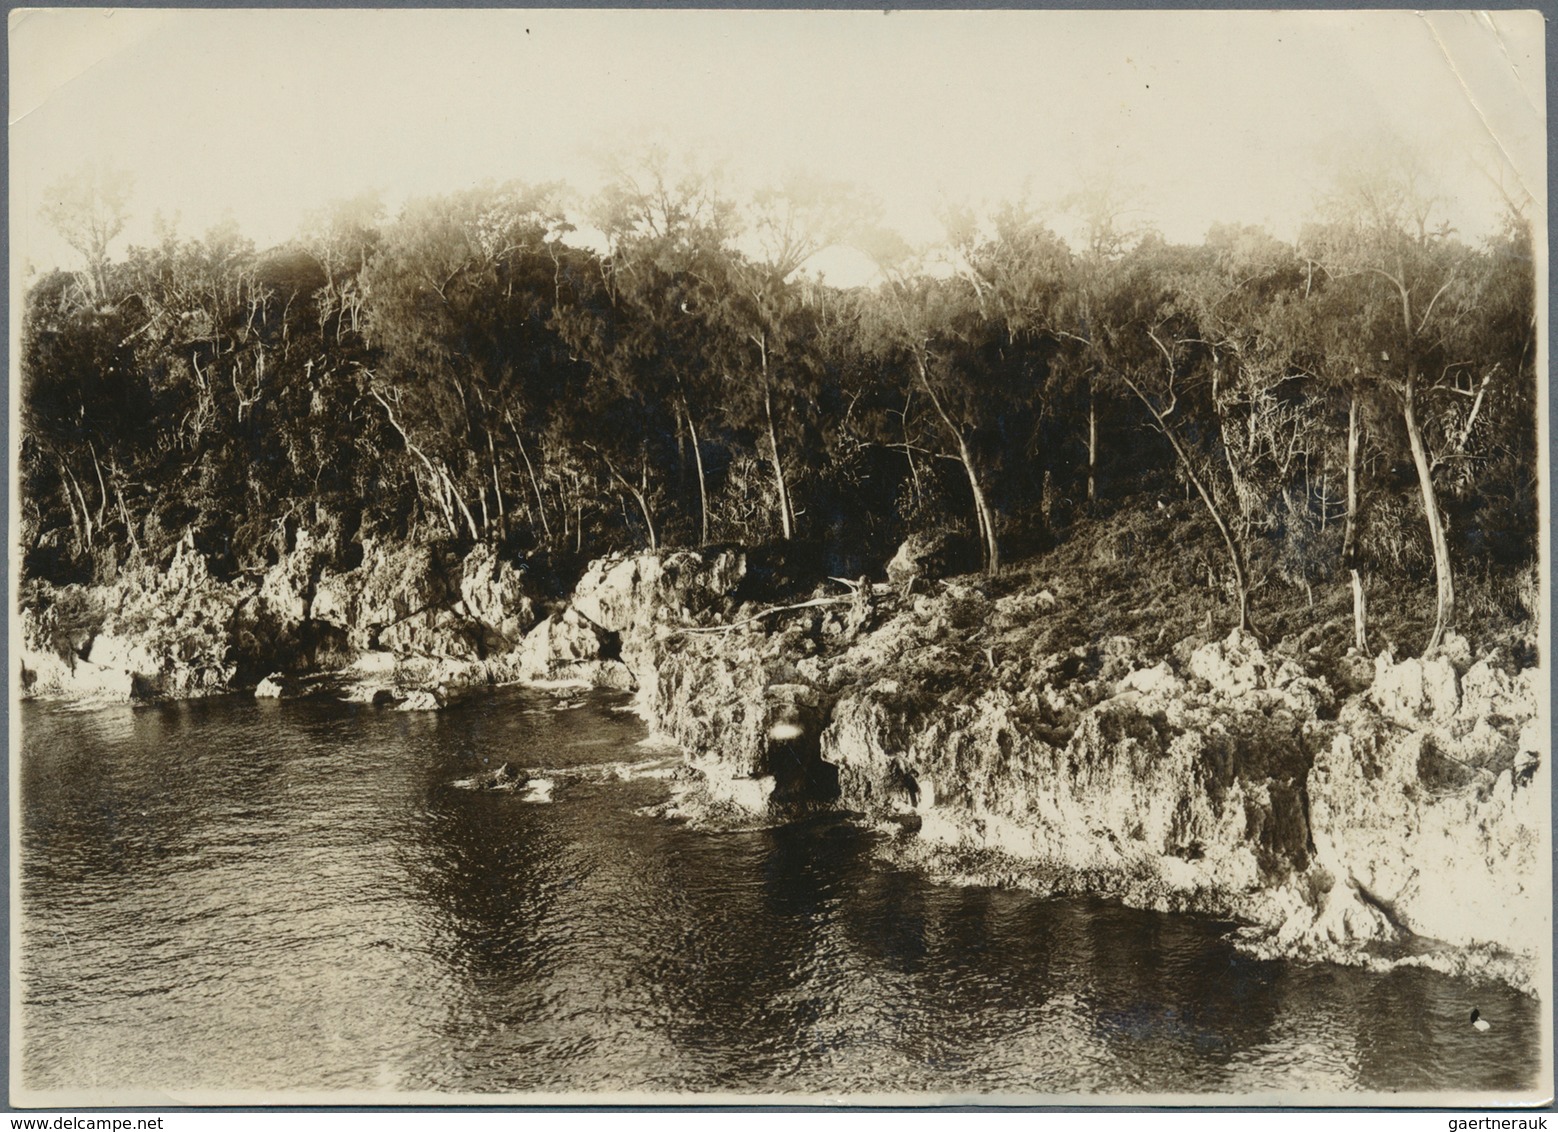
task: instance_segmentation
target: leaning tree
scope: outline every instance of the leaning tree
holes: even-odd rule
[[[1399,412],[1417,482],[1431,548],[1435,582],[1434,622],[1424,652],[1438,648],[1454,615],[1455,587],[1448,534],[1436,484],[1429,436],[1440,427],[1435,422],[1478,362],[1458,352],[1483,314],[1486,300],[1478,279],[1478,259],[1438,217],[1439,203],[1427,189],[1421,167],[1405,156],[1392,164],[1348,175],[1325,206],[1325,220],[1306,230],[1302,250],[1348,297],[1353,342],[1367,344],[1358,359],[1363,387],[1393,400]]]

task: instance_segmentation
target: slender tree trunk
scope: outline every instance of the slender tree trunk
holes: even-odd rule
[[[119,513],[126,529],[127,536],[133,549],[138,552],[140,547],[124,498],[121,485],[116,479],[114,483],[114,493]]]
[[[78,547],[86,548],[91,544],[88,532],[90,520],[86,519],[88,526],[83,526],[82,515],[78,510],[76,498],[72,493],[73,480],[63,459],[59,459],[60,481],[62,492],[70,512],[73,530]]]
[[[453,504],[447,482],[437,469],[430,467],[431,486],[435,493],[440,507],[445,516],[450,536],[458,538],[458,524],[454,515]]]
[[[960,459],[969,482],[973,499],[976,522],[983,547],[986,572],[991,575],[999,573],[1001,562],[993,517],[979,479],[975,462],[962,431],[952,420],[930,382],[924,359],[917,355],[916,362],[922,384],[938,415],[956,442]]]
[[[969,482],[984,547],[987,573],[993,575],[999,573],[1001,566],[1000,554],[993,515],[979,480],[971,452],[960,432],[958,438],[959,455]]]
[[[458,538],[458,523],[448,496],[446,485],[435,469],[429,467],[430,488],[434,494],[449,534],[453,538]]]
[[[688,473],[687,446],[688,442],[680,402],[673,402],[672,407],[675,418],[674,430],[677,444],[677,473],[676,490],[680,494],[687,490]]]
[[[1358,392],[1355,388],[1350,395],[1347,460],[1347,493],[1342,555],[1342,561],[1350,573],[1353,598],[1354,626],[1354,645],[1361,654],[1368,655],[1366,598],[1358,549],[1359,512],[1358,507],[1358,479],[1361,438]]]
[[[771,397],[765,377],[764,400],[773,469],[775,474],[782,524],[782,536],[787,541],[792,540],[794,533],[794,519],[786,481],[781,461],[771,407]]]
[[[440,471],[448,492],[453,501],[457,505],[461,515],[465,521],[468,531],[473,542],[480,541],[480,534],[477,523],[463,498],[456,487],[446,466],[442,466]]]
[[[1367,599],[1362,575],[1359,569],[1351,569],[1350,578],[1353,599],[1354,621],[1354,644],[1360,655],[1368,655],[1369,649],[1367,638]]]
[[[704,466],[701,455],[701,447],[690,408],[683,399],[683,409],[687,422],[691,445],[694,453],[699,489],[701,532],[701,544],[709,543],[709,515],[707,491]]]
[[[1438,506],[1428,458],[1415,405],[1417,377],[1414,369],[1409,369],[1402,395],[1403,416],[1414,464],[1416,469],[1433,552],[1436,582],[1435,624],[1425,649],[1425,655],[1434,651],[1440,645],[1453,613],[1454,591],[1446,530]]]
[[[537,476],[520,433],[510,413],[505,409],[505,416],[515,437],[517,445],[528,472],[536,498],[543,531],[548,542],[551,540],[551,535],[544,498]],[[566,541],[566,507],[564,507],[564,518],[565,528],[563,534],[564,541]]]
[[[85,549],[90,550],[95,546],[95,529],[91,514],[78,480],[67,464],[62,462],[62,467],[66,472],[70,484],[74,488],[80,507],[85,537]]]
[[[1210,492],[1196,470],[1188,452],[1151,400],[1129,377],[1124,377],[1126,384],[1138,398],[1153,418],[1159,430],[1169,441],[1186,472],[1187,477],[1199,495],[1223,538],[1233,573],[1238,609],[1238,627],[1241,631],[1253,633],[1249,613],[1248,587],[1242,554],[1239,545]]]
[[[1090,504],[1096,501],[1097,428],[1093,379],[1091,373],[1088,378],[1088,429],[1087,452],[1087,500]]]
[[[758,335],[753,337],[759,349],[763,385],[765,418],[771,453],[771,460],[775,475],[781,520],[782,536],[786,541],[792,540],[794,531],[793,514],[779,451],[773,415],[769,363],[764,336]]]
[[[592,446],[588,446],[600,456],[611,476],[615,479],[633,496],[639,507],[645,521],[649,540],[649,549],[653,552],[658,550],[658,540],[651,513],[644,493],[640,488],[624,478],[605,454]]]
[[[1458,436],[1454,450],[1463,454],[1469,441],[1487,391],[1492,379],[1494,371],[1490,369],[1484,376],[1477,389],[1472,406]]]
[[[458,538],[458,526],[449,497],[453,493],[448,481],[447,471],[435,465],[422,449],[410,440],[408,433],[402,426],[388,401],[370,383],[368,387],[370,393],[383,407],[391,424],[401,436],[404,444],[423,464],[430,478],[432,486],[437,492],[437,497],[451,536]],[[473,539],[477,538],[474,522],[467,511],[466,516],[470,523]],[[464,508],[463,500],[459,505]],[[454,500],[459,501],[456,494]]]
[[[97,528],[102,529],[105,525],[106,512],[109,501],[109,495],[101,465],[95,450],[95,444],[89,443],[89,448],[100,490],[100,500],[96,518]]]
[[[495,446],[490,429],[486,431],[492,474],[496,507],[498,514],[500,536],[507,536],[507,523],[506,510],[503,497],[499,472],[499,467],[495,451]]]
[[[905,406],[901,418],[904,443],[904,450],[910,473],[913,502],[917,508],[920,504],[922,497],[921,487],[907,425],[912,391],[910,395],[906,397]]]

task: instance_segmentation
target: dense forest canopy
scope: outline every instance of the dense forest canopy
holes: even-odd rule
[[[1532,230],[1514,211],[1497,237],[1471,244],[1443,225],[1413,178],[1379,176],[1342,183],[1292,243],[1247,226],[1217,226],[1195,247],[1120,227],[1120,209],[1083,193],[1070,203],[1086,234],[1073,248],[1027,206],[948,214],[942,243],[918,250],[874,226],[869,200],[846,187],[797,179],[742,201],[653,157],[622,173],[578,218],[605,236],[600,251],[578,247],[562,186],[507,183],[409,202],[393,219],[370,197],[324,207],[289,245],[260,251],[231,226],[109,255],[128,202],[111,184],[81,183],[49,215],[84,263],[37,277],[26,293],[22,339],[21,536],[26,576],[56,583],[110,579],[131,560],[165,561],[186,541],[227,574],[265,569],[306,529],[346,562],[371,538],[491,545],[560,575],[580,559],[611,551],[720,542],[804,544],[832,574],[877,571],[910,534],[964,549],[968,568],[988,571],[1061,540],[1081,516],[1188,500],[1215,533],[1208,581],[1226,597],[1227,621],[1258,631],[1263,587],[1352,585],[1356,644],[1367,648],[1367,592],[1400,579],[1432,584],[1431,649],[1457,617],[1456,580],[1529,570],[1537,551],[1536,325]],[[879,284],[833,288],[804,269],[820,248],[849,243],[876,258]]]

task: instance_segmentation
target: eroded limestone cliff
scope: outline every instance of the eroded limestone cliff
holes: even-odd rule
[[[779,820],[822,804],[849,810],[894,831],[891,854],[943,875],[1113,896],[1141,906],[1205,911],[1238,920],[1252,948],[1283,954],[1371,963],[1417,963],[1493,974],[1530,989],[1548,930],[1550,887],[1544,855],[1549,808],[1539,704],[1542,676],[1496,653],[1473,660],[1462,641],[1430,660],[1351,657],[1329,672],[1312,659],[1266,650],[1246,634],[1186,641],[1156,660],[1130,638],[1110,638],[1058,653],[1037,647],[1036,623],[1066,598],[1041,589],[991,599],[970,582],[906,597],[876,586],[868,609],[848,595],[764,617],[686,600],[724,585],[681,585],[675,608],[628,578],[653,576],[654,565],[629,559],[602,569],[590,588],[590,608],[612,608],[650,725],[680,745],[697,773],[679,810],[697,820],[732,821],[731,810]]]
[[[1532,990],[1549,923],[1547,739],[1539,715],[1543,677],[1497,652],[1475,658],[1461,640],[1430,659],[1350,656],[1339,662],[1263,647],[1247,634],[1205,635],[1152,651],[1118,635],[1057,651],[1039,627],[1071,598],[1061,587],[1022,586],[993,595],[968,579],[917,592],[860,581],[826,583],[814,596],[781,604],[749,601],[748,560],[741,552],[648,554],[592,562],[567,601],[544,611],[520,569],[481,547],[460,559],[427,547],[367,546],[357,567],[332,571],[305,536],[263,577],[219,583],[190,549],[164,570],[130,572],[114,586],[39,594],[23,614],[23,687],[31,694],[124,698],[192,695],[228,689],[249,671],[259,694],[282,695],[319,668],[334,669],[347,697],[433,710],[460,684],[561,679],[634,690],[649,727],[684,751],[688,767],[666,812],[709,823],[779,822],[823,807],[853,813],[885,830],[884,853],[945,877],[1105,895],[1146,907],[1200,910],[1241,922],[1248,947],[1276,954],[1370,963],[1419,963],[1499,977]],[[291,670],[258,677],[284,656]]]

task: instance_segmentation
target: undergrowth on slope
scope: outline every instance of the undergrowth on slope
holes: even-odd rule
[[[973,575],[958,579],[991,600],[1046,591],[1054,597],[1023,623],[992,626],[1022,635],[1035,652],[1061,652],[1120,636],[1135,640],[1139,661],[1149,665],[1172,654],[1180,643],[1224,638],[1235,623],[1236,609],[1225,548],[1216,529],[1196,504],[1144,498],[1124,501],[1113,515],[1076,520],[1053,549],[1014,563],[993,579]],[[1252,621],[1265,646],[1325,668],[1345,657],[1353,646],[1352,596],[1348,577],[1339,565],[1340,531],[1334,528],[1308,543],[1308,551],[1334,557],[1296,562],[1290,544],[1253,539],[1250,560]],[[1517,668],[1538,663],[1539,581],[1535,565],[1521,569],[1457,574],[1454,628],[1477,654],[1499,648]],[[1416,576],[1375,573],[1366,582],[1370,652],[1391,651],[1398,659],[1419,654],[1432,627],[1434,584],[1427,570]]]

